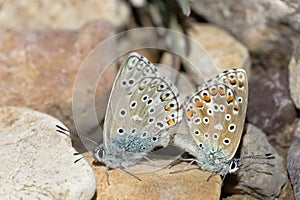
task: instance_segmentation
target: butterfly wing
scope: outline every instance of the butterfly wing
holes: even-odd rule
[[[210,80],[199,88],[198,91],[189,98],[186,104],[185,115],[190,131],[196,143],[204,154],[212,154],[220,159],[224,158],[227,160],[231,159],[234,155],[238,147],[242,133],[247,105],[247,99],[248,89],[245,71],[241,69],[233,69],[224,72]]]
[[[182,105],[176,88],[169,80],[158,73],[153,65],[144,57],[136,53],[130,53],[123,61],[120,68],[114,83],[107,109],[104,127],[104,143],[107,148],[118,148],[118,150],[136,153],[148,152],[162,142],[163,138],[171,134],[171,130],[179,123],[182,118]]]

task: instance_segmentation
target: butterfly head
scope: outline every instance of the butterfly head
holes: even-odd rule
[[[93,154],[95,159],[100,162],[103,162],[105,158],[106,152],[106,151],[103,144],[102,144],[98,146],[94,149],[94,150]]]
[[[241,166],[239,162],[239,159],[234,159],[236,158],[232,159],[228,162],[229,167],[228,170],[229,175],[230,174],[232,174],[236,172],[240,169]]]

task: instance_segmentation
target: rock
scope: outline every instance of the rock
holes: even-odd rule
[[[297,45],[296,45],[294,53],[290,61],[289,68],[289,86],[291,98],[292,98],[295,105],[299,110],[300,108],[300,78],[299,80],[300,74],[300,42],[298,41]]]
[[[287,161],[287,166],[290,179],[293,187],[295,199],[298,200],[300,199],[300,175],[299,177],[300,171],[300,148],[299,150],[300,142],[300,121],[298,120],[294,133],[291,144],[288,154]]]
[[[85,26],[79,32],[69,31],[51,31],[19,32],[13,32],[9,34],[0,41],[0,77],[1,81],[0,88],[0,106],[25,106],[51,115],[63,121],[70,129],[75,130],[74,125],[72,109],[72,95],[75,77],[83,60],[97,44],[105,39],[115,31],[109,23],[102,21],[96,21]],[[96,101],[98,118],[103,119],[106,107],[101,105],[106,105],[116,71],[113,67],[106,70],[99,83],[102,87],[98,87]],[[91,106],[92,102],[80,102],[83,110]],[[104,58],[104,54],[103,57],[99,56],[98,59]]]
[[[191,6],[193,11],[204,17],[208,21],[216,24],[232,33],[236,37],[244,44],[248,47],[250,51],[260,59],[268,66],[287,66],[295,44],[299,36],[300,28],[300,14],[299,16],[300,5],[297,1],[291,0],[284,1],[278,0],[264,0],[260,1],[252,0],[243,0],[238,3],[233,0],[228,0],[220,2],[216,0],[209,0],[197,1],[193,0]]]
[[[202,45],[206,53],[206,55],[198,50],[194,49],[191,47],[190,51],[190,55],[188,55],[187,60],[197,60],[198,66],[192,67],[188,65],[185,66],[186,70],[191,77],[198,85],[203,83],[203,77],[205,81],[215,76],[222,71],[227,69],[234,68],[244,68],[248,72],[248,76],[250,76],[250,68],[251,62],[249,53],[246,47],[235,39],[230,34],[223,30],[217,27],[210,24],[193,23],[190,30],[188,31],[188,35],[199,44]],[[210,59],[213,61],[215,65],[212,65]],[[199,74],[200,71],[203,74]]]
[[[7,32],[11,30],[21,31],[24,30],[59,29],[75,30],[80,28],[88,22],[101,19],[109,22],[115,26],[119,27],[122,26],[129,21],[130,15],[129,7],[123,1],[119,0],[102,1],[100,2],[96,0],[78,1],[67,0],[63,1],[57,0],[52,1],[46,0],[37,0],[21,2],[17,0],[13,0],[11,1],[5,1],[1,2],[0,29],[0,39]]]
[[[278,200],[294,200],[295,198],[294,199],[294,194],[292,186],[290,181],[288,178],[288,180],[282,189],[280,196],[279,195]]]
[[[247,114],[247,118],[249,122],[257,126],[262,129],[268,134],[272,134],[278,131],[288,124],[293,123],[296,118],[296,111],[292,100],[290,97],[288,89],[287,73],[287,69],[280,69],[275,68],[264,71],[260,70],[253,73],[252,77],[249,82],[249,100]]]
[[[282,129],[269,135],[268,136],[268,140],[273,147],[275,148],[279,155],[283,158],[283,162],[286,167],[287,161],[287,157],[288,153],[291,143],[292,137],[294,133],[294,130],[296,126],[297,121],[296,119],[293,123],[285,125]]]
[[[0,185],[1,183],[0,193],[1,199],[91,199],[95,193],[96,185],[94,174],[92,170],[86,161],[82,160],[74,164],[74,162],[79,156],[74,156],[75,150],[71,145],[70,139],[66,136],[56,132],[56,124],[63,126],[58,120],[48,115],[25,108],[13,107],[0,107],[0,152],[1,160]]]
[[[237,195],[233,195],[226,198],[222,198],[225,200],[257,200],[257,199],[251,196],[247,195],[235,194]]]
[[[271,153],[276,159],[242,159],[242,168],[238,171],[237,176],[237,184],[233,188],[234,193],[245,193],[250,195],[256,198],[263,199],[273,199],[279,196],[283,187],[287,181],[287,173],[281,158],[276,151],[268,142],[265,134],[261,130],[254,126],[248,123],[247,131],[242,140],[241,153],[241,159],[245,156],[254,155],[263,155],[267,153]]]
[[[96,175],[97,181],[97,199],[164,199],[220,199],[222,183],[220,176],[213,176],[208,182],[207,179],[212,173],[201,171],[197,166],[189,167],[194,170],[186,170],[188,171],[172,174],[169,173],[182,169],[189,163],[181,163],[170,169],[163,169],[155,172],[147,173],[143,173],[135,174],[143,181],[138,181],[137,179],[120,169],[113,169],[109,170],[109,174],[110,186],[107,183],[105,167],[92,165]],[[89,163],[92,163],[93,158],[89,155],[88,159]]]

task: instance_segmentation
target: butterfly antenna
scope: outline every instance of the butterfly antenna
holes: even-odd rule
[[[86,157],[88,157],[88,155],[84,156],[83,156],[78,159],[73,162],[76,163],[82,159]],[[81,155],[81,153],[77,152],[76,153],[72,154],[76,156],[77,155]]]
[[[243,159],[275,159],[275,156],[274,155],[270,153],[267,153],[263,155],[250,155],[242,157],[240,158]]]
[[[98,143],[93,140],[91,140],[91,139],[79,134],[76,132],[68,130],[58,125],[55,126],[58,128],[56,131],[65,135],[69,137],[71,136],[69,135],[74,135],[80,138],[81,139],[83,139],[92,143],[96,145],[96,146],[99,145]]]

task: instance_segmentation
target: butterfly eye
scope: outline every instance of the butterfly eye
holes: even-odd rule
[[[228,173],[235,173],[239,168],[237,161],[233,160],[234,161],[230,162],[229,169]]]
[[[105,150],[101,147],[102,148],[96,148],[94,151],[94,155],[96,159],[96,160],[100,161],[104,158],[105,154]]]

